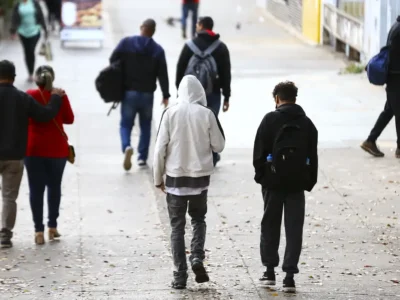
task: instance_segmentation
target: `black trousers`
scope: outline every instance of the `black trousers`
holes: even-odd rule
[[[367,140],[371,142],[376,142],[376,141],[379,137],[385,128],[391,120],[393,118],[394,114],[390,104],[388,100],[387,100],[385,104],[384,109],[379,116],[372,130],[371,131],[369,136]]]
[[[379,116],[367,140],[375,143],[385,128],[395,115],[395,123],[397,135],[397,147],[400,148],[400,75],[396,75],[389,77],[388,82],[386,88],[387,101],[386,101],[384,109]]]
[[[53,20],[55,20],[61,23],[61,9],[62,5],[61,0],[45,0],[47,9],[48,11],[48,21],[50,25]]]
[[[298,264],[301,252],[302,246],[303,229],[305,214],[305,196],[304,192],[289,193],[282,191],[269,191],[263,188],[262,192],[264,200],[264,213],[261,224],[261,238],[260,249],[262,264],[268,268],[276,268],[279,264],[279,250],[282,216],[284,210],[284,221],[286,236],[286,248],[282,268],[284,272],[294,274],[299,273]]]
[[[36,46],[40,38],[40,32],[38,35],[28,38],[25,37],[21,35],[19,35],[24,51],[25,60],[29,75],[32,76],[34,72],[35,64],[35,52]]]

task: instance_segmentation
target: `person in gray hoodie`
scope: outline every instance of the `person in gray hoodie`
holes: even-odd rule
[[[155,186],[167,194],[167,202],[172,232],[171,237],[171,244],[174,267],[172,287],[176,289],[184,289],[188,278],[184,236],[187,210],[192,219],[193,233],[190,260],[192,269],[196,275],[195,282],[202,283],[210,280],[204,266],[205,252],[204,248],[206,232],[205,216],[207,212],[207,196],[210,183],[210,176],[213,172],[213,152],[221,153],[225,146],[225,138],[223,130],[215,113],[211,109],[206,107],[207,102],[204,89],[195,76],[187,75],[182,79],[178,91],[178,100],[176,104],[166,109],[162,116],[155,147],[153,165]],[[162,178],[166,174],[166,181]]]

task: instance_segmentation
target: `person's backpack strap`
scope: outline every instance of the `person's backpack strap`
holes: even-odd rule
[[[280,136],[284,130],[288,127],[295,126],[293,127],[298,127],[298,125],[293,125],[289,124],[294,122],[307,116],[304,115],[297,115],[285,122],[279,130],[274,139],[273,145],[273,149],[277,143]],[[278,112],[281,113],[283,112]]]
[[[211,55],[218,47],[221,43],[221,41],[219,40],[217,40],[213,42],[204,52],[205,55]]]
[[[191,40],[186,43],[186,44],[194,54],[199,56],[202,57],[204,56],[204,53],[197,47],[193,41],[194,40]]]
[[[204,57],[212,54],[218,47],[221,43],[221,41],[219,40],[214,41],[205,51],[201,51],[195,44],[193,41],[194,40],[191,40],[187,42],[187,46],[191,49],[194,54],[200,56],[200,57]]]

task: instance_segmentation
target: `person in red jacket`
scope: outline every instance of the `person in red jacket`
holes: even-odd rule
[[[189,12],[191,12],[192,20],[191,27],[192,25],[191,30],[192,38],[194,38],[196,34],[196,27],[197,23],[198,15],[199,0],[183,0],[182,11],[182,35],[185,40],[187,37],[186,31],[187,25],[187,19],[189,15]]]
[[[27,171],[30,194],[30,202],[35,228],[35,243],[40,245],[45,243],[43,219],[44,191],[47,186],[48,208],[48,220],[49,240],[61,237],[57,230],[57,219],[59,215],[59,210],[61,198],[61,184],[63,174],[69,153],[69,147],[66,135],[63,128],[63,124],[72,124],[74,121],[74,115],[68,98],[65,94],[63,98],[61,109],[54,119],[49,122],[43,123],[29,119],[28,138],[27,150],[25,160],[25,166]],[[50,98],[50,92],[53,87],[53,83],[55,76],[53,69],[49,66],[40,66],[36,72],[36,83],[39,89],[29,90],[26,92],[33,97],[36,101],[43,105],[47,105]]]

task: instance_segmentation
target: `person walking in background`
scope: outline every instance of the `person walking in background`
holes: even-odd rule
[[[199,1],[200,0],[183,0],[182,9],[182,36],[185,40],[187,37],[187,20],[189,16],[189,13],[191,13],[192,20],[191,23],[191,30],[192,38],[194,38],[196,34],[196,27],[198,15]]]
[[[156,187],[167,193],[167,201],[171,227],[171,244],[174,267],[172,287],[176,289],[185,289],[188,276],[185,245],[185,236],[186,211],[192,218],[193,235],[190,260],[192,269],[196,276],[196,282],[201,283],[210,281],[203,264],[205,257],[204,244],[205,246],[206,229],[205,216],[207,212],[207,197],[210,180],[210,176],[213,172],[213,163],[212,152],[222,152],[225,145],[225,138],[223,130],[214,112],[206,107],[206,98],[204,90],[200,82],[194,76],[188,75],[183,78],[179,87],[177,104],[166,109],[162,115],[154,152],[154,182]],[[166,181],[162,178],[166,173]]]
[[[24,51],[25,60],[29,75],[28,79],[29,83],[34,81],[33,75],[35,67],[35,50],[40,37],[41,29],[45,31],[45,36],[47,39],[48,35],[44,14],[38,1],[34,0],[19,0],[13,10],[11,22],[11,34],[15,40],[17,32],[23,47]]]
[[[69,146],[67,141],[67,137],[63,128],[63,124],[72,124],[74,121],[74,115],[67,95],[63,95],[62,107],[54,119],[45,123],[36,121],[32,119],[29,121],[27,150],[25,160],[25,164],[27,172],[30,194],[30,203],[35,229],[35,243],[39,245],[45,244],[43,219],[44,191],[47,186],[48,222],[48,236],[49,240],[60,237],[57,227],[57,219],[59,216],[59,211],[61,199],[61,186],[63,174],[69,152]],[[55,74],[53,70],[50,66],[40,66],[36,72],[36,82],[38,89],[26,91],[41,105],[46,106],[51,96]]]
[[[51,27],[52,31],[55,31],[55,26],[57,22],[60,26],[61,24],[61,16],[62,0],[45,0],[46,6],[48,13],[48,23]]]
[[[262,262],[267,269],[260,281],[266,285],[276,285],[275,269],[279,264],[279,246],[281,229],[282,213],[284,209],[285,228],[287,244],[282,269],[287,274],[282,284],[285,292],[295,292],[294,274],[299,273],[298,264],[302,246],[302,240],[305,211],[305,196],[304,191],[311,191],[317,182],[318,172],[318,155],[317,151],[318,133],[316,128],[300,106],[296,104],[298,89],[292,82],[283,82],[276,86],[273,93],[276,105],[276,110],[267,114],[263,119],[258,129],[254,143],[253,164],[255,171],[255,181],[262,186],[262,193],[264,201],[264,212],[261,224],[261,237],[260,250]]]
[[[156,82],[158,77],[163,96],[162,104],[167,107],[170,96],[169,91],[169,83],[166,59],[164,49],[158,44],[152,38],[156,30],[156,22],[151,19],[146,19],[140,29],[142,33],[138,36],[127,37],[122,39],[112,54],[110,60],[111,64],[118,62],[120,63],[123,71],[125,95],[121,107],[121,113],[120,132],[122,144],[122,150],[125,156],[123,165],[125,170],[130,170],[132,166],[131,159],[133,152],[131,145],[131,134],[133,127],[136,114],[139,114],[140,133],[140,137],[138,149],[138,165],[143,167],[147,165],[148,156],[151,134],[154,93],[156,89]]]
[[[229,99],[231,95],[231,64],[229,51],[227,47],[220,39],[220,35],[213,32],[214,22],[211,17],[204,17],[199,20],[197,27],[198,36],[184,45],[177,64],[176,83],[177,89],[183,77],[187,74],[195,75],[195,69],[200,68],[205,76],[200,76],[202,80],[207,82],[202,82],[203,86],[208,82],[207,91],[207,106],[211,108],[218,116],[221,105],[221,90],[224,97],[223,112],[227,112],[229,108]],[[220,159],[219,153],[213,153],[214,167]],[[211,55],[211,58],[206,55],[202,59],[198,59],[203,52]]]
[[[395,24],[394,24],[389,32],[387,40],[387,45],[390,45],[389,56],[388,77],[386,87],[387,100],[384,109],[378,118],[375,125],[371,131],[367,140],[362,143],[361,148],[375,157],[383,157],[384,153],[377,147],[376,142],[378,138],[394,116],[395,116],[395,123],[397,135],[397,148],[395,154],[396,158],[400,158],[400,17],[399,15]]]
[[[30,117],[39,122],[45,122],[49,121],[56,116],[61,106],[64,93],[61,89],[52,89],[49,103],[45,106],[40,104],[30,96],[14,87],[13,84],[16,76],[14,64],[6,60],[0,61],[0,174],[2,178],[1,190],[2,192],[2,228],[0,232],[0,244],[2,248],[12,247],[12,243],[13,229],[15,225],[17,213],[17,206],[16,202],[18,195],[23,172],[23,159],[26,153],[28,130],[28,122]]]

